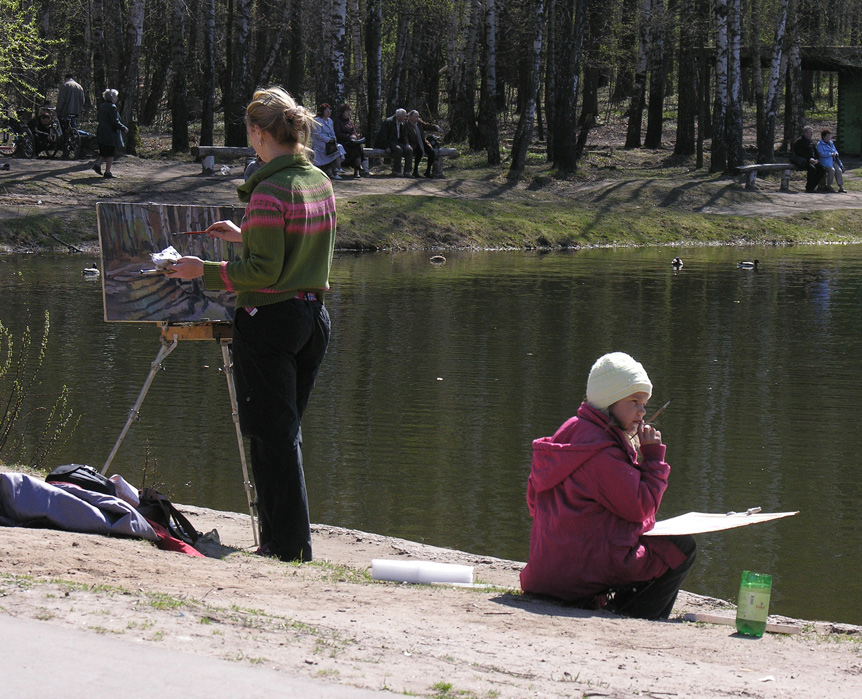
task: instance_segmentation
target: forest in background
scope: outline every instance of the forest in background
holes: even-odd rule
[[[679,156],[696,156],[698,167],[704,167],[704,141],[708,141],[709,169],[727,172],[743,162],[743,109],[757,115],[757,161],[773,161],[775,146],[785,150],[818,100],[835,101],[836,73],[802,70],[804,47],[858,47],[862,42],[862,0],[829,3],[819,0],[391,0],[0,0],[0,97],[5,107],[33,108],[52,96],[69,71],[84,86],[89,106],[94,109],[105,87],[119,89],[121,117],[131,127],[163,124],[170,129],[173,151],[187,151],[191,144],[190,123],[200,123],[199,144],[214,144],[217,126],[224,122],[224,145],[246,145],[243,111],[255,87],[279,83],[311,109],[321,102],[352,104],[359,131],[373,139],[382,120],[398,107],[414,109],[445,128],[447,139],[486,153],[489,165],[501,163],[501,123],[514,124],[510,170],[515,176],[523,170],[530,144],[543,140],[548,159],[561,174],[575,172],[591,129],[604,113],[620,113],[626,120],[626,148],[671,148]],[[664,129],[672,121],[672,144]]]

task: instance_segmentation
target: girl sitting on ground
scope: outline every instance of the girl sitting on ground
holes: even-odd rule
[[[696,558],[696,544],[692,536],[643,537],[653,527],[670,472],[660,432],[644,422],[646,405],[653,387],[643,366],[626,353],[616,352],[599,357],[589,373],[586,398],[575,415],[564,423],[553,436],[534,440],[531,472],[528,483],[527,500],[532,522],[529,562],[520,575],[524,592],[548,595],[589,608],[603,607],[630,617],[665,620],[670,615],[680,587]]]

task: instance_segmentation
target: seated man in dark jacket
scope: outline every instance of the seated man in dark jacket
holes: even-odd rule
[[[807,178],[805,191],[809,193],[815,192],[818,185],[826,172],[818,160],[813,138],[813,128],[805,125],[802,135],[793,143],[790,160],[799,169],[807,170]]]
[[[412,176],[418,178],[419,174],[418,170],[420,162],[424,155],[427,159],[427,165],[425,175],[426,179],[432,177],[432,169],[437,156],[432,143],[428,139],[426,134],[430,132],[441,132],[440,127],[425,122],[421,119],[417,110],[413,110],[408,114],[407,135],[408,141],[413,151],[413,165]]]
[[[393,166],[392,174],[397,176],[402,174],[402,156],[405,160],[404,172],[409,172],[412,166],[413,150],[408,143],[407,130],[407,112],[403,109],[397,109],[394,115],[385,120],[377,136],[375,144],[377,148],[384,149],[392,159]]]

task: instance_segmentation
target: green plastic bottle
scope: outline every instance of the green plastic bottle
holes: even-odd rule
[[[740,585],[736,623],[737,631],[742,634],[757,637],[761,637],[765,631],[771,593],[772,576],[767,574],[760,574],[748,571],[743,571]]]

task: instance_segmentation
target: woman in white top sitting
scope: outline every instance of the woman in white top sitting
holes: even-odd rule
[[[314,165],[321,169],[333,179],[340,180],[341,164],[345,154],[344,147],[337,143],[331,116],[331,107],[326,102],[319,106],[315,120],[318,126],[313,134],[312,142],[314,153]]]

